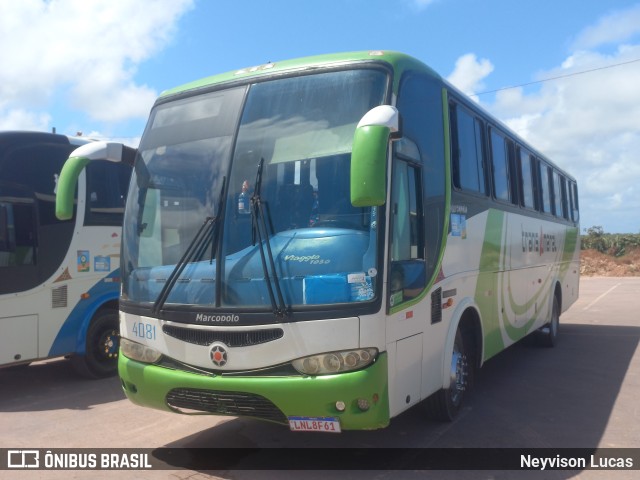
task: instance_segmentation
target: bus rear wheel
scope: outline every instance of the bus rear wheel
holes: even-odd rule
[[[537,334],[539,343],[545,347],[551,348],[556,346],[558,337],[560,318],[560,304],[557,296],[554,295],[550,322],[540,328]]]
[[[117,368],[119,345],[119,326],[118,311],[111,309],[98,311],[90,323],[86,338],[85,354],[72,357],[72,363],[77,372],[83,376],[89,378],[104,378],[117,374]]]
[[[452,421],[461,409],[466,392],[470,385],[470,378],[472,371],[468,356],[468,350],[465,345],[465,340],[459,328],[454,341],[450,370],[450,384],[448,388],[444,388],[437,392],[427,399],[426,405],[429,416],[433,419],[439,421]]]

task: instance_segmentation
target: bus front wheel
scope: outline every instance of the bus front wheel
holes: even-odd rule
[[[427,399],[426,405],[429,416],[435,420],[442,421],[452,421],[461,409],[466,392],[470,385],[470,376],[472,372],[472,368],[468,356],[468,350],[465,345],[465,340],[459,328],[454,341],[450,370],[450,384],[448,388],[444,388],[440,390]]]
[[[77,372],[88,378],[104,378],[116,374],[117,370],[119,343],[119,329],[118,310],[106,309],[97,312],[92,320],[87,332],[85,350],[85,354],[72,357],[73,365]]]

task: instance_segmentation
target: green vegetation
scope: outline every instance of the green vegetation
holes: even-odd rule
[[[606,234],[601,226],[594,226],[586,229],[586,235],[581,235],[581,247],[583,250],[588,249],[593,249],[606,254],[616,257],[621,257],[628,253],[629,251],[640,247],[640,234]]]

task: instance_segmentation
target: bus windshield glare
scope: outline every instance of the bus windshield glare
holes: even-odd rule
[[[230,310],[249,309],[255,311],[290,310],[303,305],[329,305],[373,301],[379,293],[377,207],[354,208],[349,200],[351,142],[359,119],[370,109],[384,103],[388,77],[382,70],[356,69],[277,79],[205,93],[157,104],[141,142],[129,197],[123,234],[123,301],[177,309],[182,305]]]

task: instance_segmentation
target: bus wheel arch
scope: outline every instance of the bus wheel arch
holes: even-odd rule
[[[80,355],[76,354],[71,358],[73,366],[78,373],[84,377],[97,379],[111,376],[117,373],[117,361],[119,346],[119,313],[117,299],[105,303],[98,308],[89,320],[84,339],[85,344],[84,354]]]
[[[476,370],[480,367],[482,355],[482,333],[479,313],[469,300],[458,305],[458,312],[454,313],[454,321],[451,322],[446,341],[443,358],[443,367],[442,388],[427,399],[426,405],[430,418],[441,421],[450,421],[454,419],[463,405],[464,399],[473,382]]]

